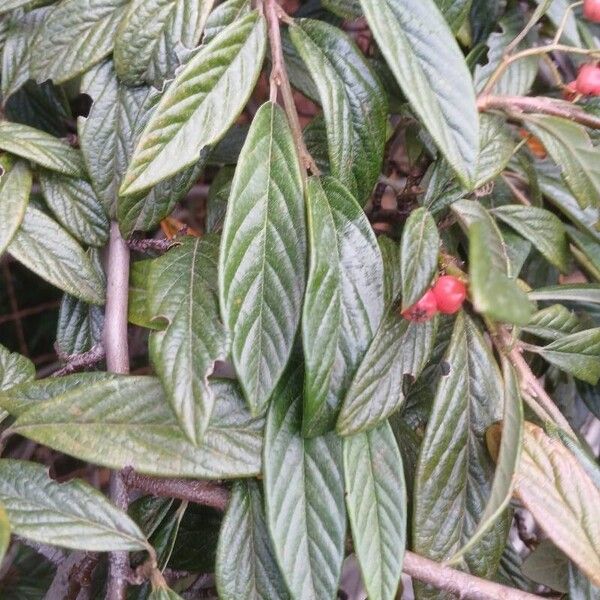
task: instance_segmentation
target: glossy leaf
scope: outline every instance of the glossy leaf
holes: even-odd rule
[[[223,227],[234,174],[236,169],[231,166],[224,166],[216,175],[210,187],[207,199],[206,216],[206,228],[207,232],[214,232],[221,231]]]
[[[26,159],[45,168],[74,177],[84,176],[84,166],[79,152],[71,148],[64,142],[44,132],[25,125],[5,121],[0,121],[0,149]]]
[[[159,476],[216,479],[252,476],[260,471],[263,420],[251,418],[244,408],[240,393],[234,382],[212,381],[216,401],[211,423],[201,446],[192,445],[182,432],[157,379],[149,377],[115,376],[91,373],[38,382],[28,387],[20,386],[0,395],[0,404],[10,412],[20,415],[13,427],[15,432],[60,451],[77,456],[82,460],[116,469],[130,466],[142,473]]]
[[[308,238],[310,259],[306,293],[304,302],[302,331],[305,362],[305,384],[303,415],[303,434],[310,436],[326,432],[334,426],[338,410],[355,372],[378,327],[383,311],[383,268],[379,249],[372,229],[363,211],[348,191],[333,178],[325,178],[321,184],[317,178],[310,178],[307,188]]]
[[[430,286],[437,269],[440,240],[436,224],[428,210],[422,207],[412,212],[406,222],[402,233],[401,248],[402,311],[416,303],[425,293]]]
[[[122,550],[141,550],[149,548],[146,539],[135,523],[124,513],[112,505],[100,492],[81,480],[74,480],[61,484],[50,478],[46,467],[25,461],[2,459],[0,463],[0,501],[4,506],[15,534],[45,544],[51,544],[69,548],[93,551]]]
[[[454,32],[458,32],[467,17],[468,17],[471,6],[471,0],[434,0],[446,19],[451,28]]]
[[[560,304],[555,304],[533,314],[527,325],[522,327],[523,331],[533,334],[544,339],[557,340],[568,334],[574,333],[582,329],[581,323],[575,313],[569,310]]]
[[[298,52],[306,64],[318,90],[326,124],[331,174],[343,182],[362,205],[366,202],[381,171],[386,135],[386,122],[387,106],[386,97],[380,83],[362,54],[350,38],[338,28],[320,21],[309,19],[301,19],[290,30],[290,36]]]
[[[203,149],[219,141],[242,110],[253,88],[261,68],[266,44],[266,29],[263,17],[255,11],[232,24],[190,59],[177,75],[162,97],[143,131],[120,189],[120,195],[130,195],[144,190],[195,163]]]
[[[401,407],[405,399],[404,388],[405,379],[415,381],[427,363],[434,344],[436,328],[436,320],[423,323],[410,322],[402,318],[391,308],[384,317],[378,330],[356,373],[345,399],[335,428],[341,436],[346,436],[371,429],[384,420]]]
[[[226,0],[214,8],[207,19],[204,30],[203,43],[207,44],[226,27],[230,24],[244,16],[251,11],[251,5],[250,0]]]
[[[346,526],[342,465],[342,441],[332,433],[310,439],[303,438],[301,434],[302,380],[303,368],[302,364],[293,364],[275,390],[267,418],[264,453],[264,485],[267,523],[280,569],[292,596],[297,600],[312,600],[316,598],[334,598],[337,592],[344,553],[344,542]]]
[[[40,186],[47,203],[58,221],[75,237],[82,243],[92,246],[103,246],[107,240],[109,223],[103,207],[96,196],[90,184],[86,180],[69,177],[48,171],[41,171],[39,175]]]
[[[232,494],[220,533],[216,564],[216,578],[219,597],[224,600],[287,600],[289,596],[277,565],[265,518],[261,491],[257,483],[251,480],[237,482],[234,486]]]
[[[23,221],[8,250],[11,255],[42,278],[66,292],[86,302],[93,304],[104,304],[104,284],[89,257],[72,237],[54,221],[36,208],[28,207]]]
[[[153,260],[149,259],[146,260],[136,261],[131,264],[128,301],[128,318],[129,322],[144,328],[160,330],[164,328],[164,324],[160,320],[154,321],[153,317],[148,309],[148,279]]]
[[[222,238],[219,267],[220,304],[224,322],[232,337],[232,357],[240,382],[252,412],[258,414],[263,410],[288,361],[299,323],[306,276],[305,222],[301,172],[292,135],[283,110],[268,102],[260,108],[255,117],[240,157],[233,183]]]
[[[583,468],[569,451],[557,440],[549,438],[542,429],[527,422],[525,426],[524,445],[521,465],[516,481],[515,490],[519,499],[532,514],[538,525],[556,546],[562,550],[595,585],[600,585],[600,491],[593,483]]]
[[[439,381],[432,411],[420,452],[415,479],[413,527],[413,545],[416,552],[437,561],[448,560],[469,541],[482,517],[490,491],[493,469],[483,438],[486,429],[501,418],[503,399],[502,380],[493,355],[475,324],[465,314],[459,314],[455,322],[452,338],[444,359],[450,372]],[[496,524],[475,547],[460,560],[460,567],[474,574],[487,577],[494,573],[504,547],[506,532],[502,524]]]
[[[401,574],[406,538],[406,493],[402,460],[392,429],[387,422],[375,429],[344,439],[344,465],[346,492],[346,500],[354,545],[369,598],[375,600],[393,600],[396,596]]]
[[[359,0],[323,0],[322,2],[323,6],[338,16],[348,19],[355,19],[361,16],[362,12]]]
[[[129,0],[62,0],[52,11],[41,28],[32,53],[31,72],[39,82],[52,79],[55,83],[63,83],[83,73],[109,55],[113,48],[115,31],[123,16]]]
[[[536,350],[544,359],[580,379],[595,386],[600,378],[600,327],[574,333],[566,336],[562,336],[548,345]]]
[[[563,178],[577,199],[581,207],[585,207],[597,205],[600,194],[600,151],[594,147],[584,127],[570,121],[556,117],[538,115],[528,117],[525,123],[528,129],[539,138],[552,158],[561,168]]]
[[[474,181],[479,146],[478,131],[478,117],[472,80],[463,56],[442,14],[432,0],[361,0],[363,11],[378,44],[403,91],[422,122],[465,186],[470,188]]]
[[[28,203],[32,184],[32,175],[26,163],[22,161],[12,159],[7,155],[0,157],[0,168],[2,172],[0,176],[0,257],[4,252],[15,235],[24,218]]]
[[[217,268],[219,241],[215,235],[202,238],[188,238],[160,258],[152,262],[148,276],[148,309],[152,318],[166,322],[166,327],[161,331],[153,332],[150,337],[149,346],[151,361],[163,385],[166,394],[183,430],[193,443],[199,443],[208,427],[215,399],[208,381],[208,376],[212,373],[215,361],[225,359],[227,354],[227,335],[219,319]]]
[[[35,368],[33,363],[27,358],[17,353],[11,353],[5,346],[0,345],[0,391],[7,390],[17,385],[34,379],[35,375]]]
[[[384,272],[384,304],[387,311],[394,302],[399,296],[401,292],[401,264],[400,245],[387,236],[379,236],[378,241],[383,262]]]
[[[88,351],[96,344],[101,342],[104,325],[104,312],[102,307],[87,304],[70,295],[65,294],[60,305],[56,338],[56,346],[62,354],[67,355],[80,354]]]
[[[177,45],[181,46],[180,51],[193,48],[198,44],[205,22],[213,4],[213,0],[134,0],[130,5],[116,32],[114,54],[115,69],[120,79],[128,85],[138,85],[147,82],[156,84],[174,73],[174,68],[178,66]]]
[[[600,284],[562,284],[564,285],[551,286],[540,288],[529,293],[530,300],[545,301],[568,301],[588,303],[600,303]]]

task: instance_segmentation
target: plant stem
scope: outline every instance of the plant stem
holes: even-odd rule
[[[274,103],[277,99],[278,91],[281,92],[284,106],[296,145],[299,158],[305,170],[309,170],[315,175],[320,175],[320,171],[316,165],[305,144],[289,78],[285,66],[281,37],[280,20],[290,23],[292,19],[281,9],[276,0],[265,0],[264,9],[267,20],[272,63],[272,69],[270,77],[270,101]],[[306,173],[303,169],[303,178]]]
[[[129,363],[127,325],[130,251],[119,230],[118,223],[111,221],[107,266],[107,293],[105,313],[104,340],[107,368],[109,372],[124,374],[129,373]],[[114,552],[109,554],[109,569],[106,600],[125,600],[129,567],[128,552]],[[119,509],[127,510],[128,502],[127,489],[120,474],[114,471],[111,476],[110,495],[113,502]]]
[[[88,351],[83,353],[65,356],[60,358],[65,360],[66,365],[52,374],[53,377],[59,377],[74,373],[78,371],[84,370],[95,365],[104,359],[105,355],[103,344],[96,344]]]

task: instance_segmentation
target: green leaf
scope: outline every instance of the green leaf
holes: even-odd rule
[[[266,45],[266,29],[263,17],[254,11],[242,19],[232,24],[207,45],[202,47],[177,74],[158,104],[141,135],[120,190],[120,195],[129,195],[146,189],[197,161],[201,151],[220,140],[244,107],[260,72]]]
[[[64,355],[80,354],[86,352],[101,341],[104,324],[104,312],[102,307],[87,304],[70,295],[64,294],[59,311],[56,341],[57,348]]]
[[[9,155],[0,156],[0,255],[2,255],[13,239],[24,218],[28,203],[32,184],[32,175],[26,163],[18,160],[13,160]]]
[[[538,525],[553,543],[564,552],[595,585],[600,585],[600,490],[595,486],[582,466],[560,441],[549,437],[537,426],[526,422],[523,452],[515,487],[517,497],[532,514]]]
[[[593,585],[571,561],[569,564],[569,596],[570,600],[600,600],[600,586]]]
[[[564,273],[568,271],[569,259],[564,226],[558,217],[549,211],[539,207],[514,205],[505,205],[492,210],[492,214],[507,224],[523,237],[531,242],[546,259]]]
[[[589,233],[581,231],[567,224],[565,227],[569,238],[573,245],[571,245],[571,250],[575,255],[575,249],[579,250],[585,259],[590,262],[589,269],[590,274],[594,273],[596,280],[600,282],[600,241]],[[585,263],[581,261],[582,266]]]
[[[4,105],[11,95],[15,93],[30,77],[30,68],[31,54],[35,45],[36,36],[44,20],[48,16],[50,9],[44,8],[25,12],[15,12],[6,19],[9,25],[7,34],[2,51],[2,63],[1,68],[2,72],[1,91],[2,101]]]
[[[145,82],[158,84],[167,77],[172,75],[178,63],[176,50],[182,51],[193,48],[198,44],[206,20],[215,0],[133,0],[129,7],[116,32],[114,54],[115,69],[120,79],[128,85],[138,85]]]
[[[232,358],[246,398],[253,413],[258,414],[263,410],[288,361],[300,319],[305,283],[306,261],[304,204],[301,172],[292,135],[283,110],[273,103],[266,103],[257,111],[241,154],[233,182],[222,239],[219,268],[220,301],[223,319],[232,337]]]
[[[11,528],[6,511],[0,503],[0,562],[3,561],[9,546],[10,542]]]
[[[227,205],[231,191],[232,181],[236,169],[232,166],[223,166],[213,180],[208,193],[206,211],[206,228],[207,232],[212,232],[221,231],[223,227],[227,209]]]
[[[0,345],[0,391],[7,390],[17,385],[34,379],[35,375],[35,365],[27,358],[17,353],[11,353],[5,346]]]
[[[48,169],[74,177],[83,177],[85,172],[80,153],[70,147],[64,142],[47,133],[22,124],[5,121],[0,121],[0,149],[29,160]]]
[[[453,32],[457,33],[468,16],[472,0],[434,0],[450,26]]]
[[[381,324],[358,369],[347,394],[338,419],[336,429],[340,435],[347,436],[373,428],[402,406],[405,396],[403,387],[406,379],[416,380],[428,361],[434,344],[437,320],[421,323],[410,322],[402,318],[391,308],[382,320]]]
[[[241,395],[235,383],[216,380],[212,382],[215,404],[210,426],[200,447],[192,444],[182,432],[157,379],[148,377],[82,374],[18,387],[0,395],[0,405],[14,413],[21,413],[13,427],[14,432],[91,463],[119,469],[129,466],[147,475],[216,479],[254,476],[260,471],[263,420],[251,418],[244,409]]]
[[[287,600],[289,596],[278,568],[265,519],[261,492],[257,482],[250,480],[235,483],[220,534],[216,562],[216,579],[219,596],[222,600]]]
[[[301,434],[302,380],[303,364],[292,364],[275,391],[267,418],[264,453],[264,485],[267,523],[280,569],[293,598],[297,600],[312,600],[316,598],[334,598],[337,592],[344,555],[344,543],[346,527],[341,440],[333,433],[310,439],[303,438]]]
[[[214,235],[201,238],[187,238],[160,258],[152,261],[148,277],[148,310],[153,319],[159,319],[167,323],[164,330],[150,334],[149,347],[151,361],[163,385],[165,392],[183,430],[193,443],[198,443],[202,438],[208,426],[215,398],[209,385],[208,376],[212,373],[215,361],[225,359],[227,355],[227,335],[219,318],[217,267],[219,248],[219,239]]]
[[[183,600],[181,596],[174,591],[169,588],[165,586],[166,587],[158,587],[153,589],[148,597],[148,600]]]
[[[600,327],[578,332],[569,335],[560,337],[550,344],[534,350],[546,360],[563,370],[588,383],[596,385],[600,378]]]
[[[539,138],[554,161],[560,166],[563,178],[583,208],[596,205],[600,196],[600,151],[594,147],[584,127],[570,121],[556,117],[538,115],[534,116],[528,115],[525,122],[526,127]]]
[[[409,102],[464,185],[470,188],[474,182],[479,145],[478,130],[478,116],[472,79],[462,53],[442,14],[432,0],[360,0],[364,13],[379,46]]]
[[[93,304],[103,304],[105,296],[104,283],[88,256],[74,239],[54,221],[39,210],[30,206],[27,210],[23,221],[8,250],[13,257],[51,284],[84,301]]]
[[[79,119],[78,126],[81,147],[95,192],[111,216],[117,215],[122,232],[127,236],[136,229],[143,230],[151,229],[162,219],[169,214],[175,205],[187,192],[198,176],[206,156],[201,156],[197,164],[160,183],[148,191],[118,199],[118,190],[135,146],[137,137],[151,115],[156,101],[155,93],[149,86],[130,88],[118,83],[111,61],[92,69],[83,79],[82,90],[94,100],[87,119]]]
[[[522,568],[522,574],[539,584],[548,586],[557,591],[565,593],[568,591],[568,559],[549,539],[544,539],[538,545],[532,553],[523,561]]]
[[[384,305],[387,311],[401,293],[401,264],[400,245],[387,236],[380,236],[378,240],[384,268]]]
[[[600,284],[565,284],[540,288],[529,293],[530,300],[541,301],[569,301],[587,303],[600,303]]]
[[[100,203],[91,186],[87,181],[66,176],[48,171],[41,170],[39,174],[39,183],[46,202],[59,222],[75,237],[82,243],[92,246],[102,246],[107,242],[109,222],[103,207]]]
[[[484,513],[484,508],[490,495],[493,467],[487,452],[483,438],[486,429],[501,418],[503,393],[501,377],[493,356],[481,333],[469,318],[461,313],[456,319],[451,341],[444,358],[450,372],[439,380],[432,411],[420,452],[415,479],[413,527],[413,544],[415,552],[437,561],[447,560],[463,547],[473,535]],[[495,571],[506,541],[506,532],[499,522],[474,548],[461,558],[460,567],[473,574],[489,578]]]
[[[32,0],[4,0],[0,8],[0,14],[2,14],[24,6],[31,3]]]
[[[148,310],[148,279],[153,259],[132,262],[130,269],[130,275],[128,305],[128,321],[141,327],[159,330],[163,328],[165,324],[158,321],[153,321],[153,317]]]
[[[391,600],[395,599],[401,575],[406,539],[406,491],[401,457],[390,424],[384,423],[376,429],[344,439],[344,467],[346,491],[346,500],[354,545],[369,598],[375,600]]]
[[[251,10],[251,4],[250,0],[225,0],[214,9],[207,18],[204,30],[203,43],[207,44],[229,25],[235,21],[248,14]]]
[[[527,325],[522,327],[522,330],[545,339],[558,340],[564,336],[575,332],[581,330],[582,326],[576,314],[560,304],[555,304],[533,314]]]
[[[496,463],[496,467],[488,501],[475,530],[468,541],[454,557],[447,562],[451,563],[457,562],[470,551],[475,549],[477,545],[502,516],[509,504],[514,490],[514,477],[519,464],[523,441],[523,409],[517,376],[507,359],[503,359],[504,397],[504,408],[502,425],[494,425],[486,431],[487,446]]]
[[[363,55],[350,38],[338,28],[323,22],[309,19],[301,19],[290,30],[290,37],[301,57],[305,62],[318,90],[326,124],[331,174],[344,183],[362,205],[367,201],[380,174],[383,160],[383,153],[386,140],[387,108],[386,94]]]
[[[57,545],[68,548],[95,551],[124,550],[143,550],[148,548],[148,543],[136,524],[124,513],[115,507],[99,492],[81,480],[74,480],[61,484],[50,478],[46,467],[25,461],[2,459],[0,463],[0,502],[5,506],[14,534],[45,544]]]
[[[303,434],[307,436],[322,434],[334,426],[341,402],[352,380],[354,374],[377,329],[383,313],[383,268],[377,241],[366,216],[356,201],[343,185],[332,178],[323,179],[322,186],[318,179],[310,178],[307,187],[308,238],[310,253],[309,272],[303,310],[302,330],[305,361],[305,384],[303,414]]]
[[[440,240],[436,224],[432,216],[426,208],[422,207],[413,211],[407,220],[402,233],[401,246],[402,309],[404,310],[416,303],[425,293],[430,286],[437,269]]]
[[[130,0],[62,0],[52,11],[41,28],[32,51],[31,70],[34,77],[39,81],[51,79],[58,84],[69,80],[83,73],[106,57],[112,52],[115,32]]]

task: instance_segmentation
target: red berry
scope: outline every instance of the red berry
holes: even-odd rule
[[[440,277],[435,284],[432,290],[436,300],[439,311],[444,314],[453,314],[459,311],[467,295],[467,288],[464,282],[452,276],[445,275]]]
[[[416,303],[402,312],[402,316],[409,321],[418,322],[426,322],[433,318],[438,311],[438,309],[435,295],[433,294],[432,290],[428,290],[422,298]]]
[[[586,19],[593,22],[600,22],[600,0],[585,0],[583,8],[583,14]]]
[[[600,96],[600,67],[594,64],[584,64],[580,70],[576,82],[577,89],[581,94],[588,95]]]

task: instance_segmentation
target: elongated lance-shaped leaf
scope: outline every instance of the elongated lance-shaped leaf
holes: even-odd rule
[[[61,484],[50,478],[46,467],[25,461],[2,459],[0,463],[0,502],[4,505],[14,532],[22,537],[43,543],[57,545],[69,548],[93,551],[124,550],[146,550],[149,545],[140,529],[125,513],[115,507],[99,492],[80,479]]]
[[[478,129],[478,116],[472,79],[461,51],[443,16],[433,0],[361,0],[362,8],[379,47],[409,102],[464,185],[469,188],[474,184],[475,172],[479,146]]]
[[[313,600],[317,598],[334,598],[337,592],[344,552],[344,540],[346,528],[343,481],[341,440],[333,433],[310,439],[302,438],[301,431],[302,383],[303,365],[293,360],[275,391],[267,418],[265,437],[263,474],[267,521],[277,560],[292,597],[296,600]]]
[[[600,304],[600,284],[565,284],[563,285],[549,286],[532,291],[527,295],[531,300],[542,301],[565,301]]]
[[[530,423],[526,423],[524,433],[524,447],[515,487],[516,496],[531,513],[539,526],[555,545],[562,550],[595,585],[600,585],[600,490],[593,482],[573,454],[557,439],[549,438],[542,429]]]
[[[74,177],[82,177],[85,173],[82,157],[79,152],[71,148],[64,142],[49,134],[29,126],[6,121],[0,121],[0,149],[19,156],[48,169]]]
[[[102,307],[87,304],[68,294],[64,294],[59,310],[56,338],[57,349],[64,355],[80,354],[89,351],[93,346],[101,341],[104,325],[104,311]]]
[[[403,230],[401,244],[402,310],[409,308],[421,298],[429,287],[437,270],[438,256],[440,241],[439,234],[434,219],[426,208],[422,207],[411,213]]]
[[[232,382],[212,380],[215,403],[211,423],[201,446],[193,445],[183,433],[168,403],[159,380],[149,377],[118,376],[92,373],[37,382],[24,386],[18,386],[0,394],[0,405],[18,418],[14,425],[14,431],[55,449],[76,456],[82,460],[116,469],[130,466],[143,473],[159,476],[217,479],[254,476],[260,472],[261,462],[263,419],[253,419],[245,409],[239,388]]]
[[[303,188],[301,172],[292,135],[283,110],[273,103],[266,103],[257,112],[240,156],[233,183],[222,238],[219,268],[219,287],[223,320],[232,337],[232,358],[249,406],[256,415],[262,411],[281,375],[290,356],[300,317],[306,274],[306,250]]]
[[[191,49],[198,44],[206,19],[212,8],[214,0],[133,0],[116,33],[114,55],[115,68],[120,79],[128,85],[138,85],[146,82],[157,84],[167,76],[171,75],[174,67],[178,66],[177,56],[175,51],[177,44],[181,45],[180,50]]]
[[[264,514],[262,494],[257,482],[252,480],[236,482],[220,532],[216,561],[216,579],[219,596],[222,600],[286,600],[290,597],[282,578],[275,557]]]
[[[217,236],[210,235],[201,239],[189,238],[152,263],[149,274],[148,289],[148,309],[152,318],[166,320],[166,329],[151,333],[149,344],[150,357],[168,398],[183,430],[193,443],[197,443],[201,440],[208,426],[213,407],[214,397],[208,381],[216,360],[225,359],[227,350],[227,335],[220,321],[217,288],[217,268],[219,241]]]
[[[310,19],[302,19],[290,28],[291,39],[307,67],[317,87],[326,122],[331,174],[344,183],[362,205],[366,202],[381,171],[386,135],[387,102],[384,90],[362,54],[351,39],[338,28],[323,22]]]
[[[42,278],[66,292],[92,304],[103,304],[105,296],[104,283],[88,256],[74,239],[54,221],[39,210],[29,205],[20,228],[7,249],[11,255]]]
[[[266,44],[266,28],[264,19],[256,10],[228,27],[190,59],[178,73],[164,94],[141,135],[120,190],[120,195],[129,195],[146,189],[197,161],[203,149],[219,141],[244,107],[261,70]]]
[[[503,393],[501,377],[493,356],[483,337],[469,317],[461,313],[457,316],[451,341],[444,359],[450,372],[439,381],[432,411],[420,452],[415,479],[413,529],[413,543],[415,551],[436,561],[449,559],[469,541],[481,519],[490,491],[493,469],[483,438],[486,429],[493,423],[501,419]],[[489,577],[495,572],[506,541],[505,522],[496,524],[475,547],[462,558],[460,567],[474,574]]]
[[[488,447],[496,463],[496,467],[488,502],[475,531],[467,543],[447,562],[452,563],[459,562],[469,551],[473,550],[500,518],[510,502],[514,487],[514,482],[520,459],[523,442],[523,410],[518,381],[513,368],[507,359],[503,358],[502,366],[504,385],[504,408],[502,425],[492,425],[486,432],[486,439]]]
[[[421,323],[410,322],[404,319],[391,307],[383,318],[379,328],[355,375],[344,401],[336,426],[338,433],[343,436],[351,435],[371,429],[386,419],[403,405],[405,397],[403,388],[406,379],[413,381],[417,378],[427,363],[434,345],[437,326],[437,320]]]
[[[34,76],[38,81],[52,80],[56,83],[62,83],[83,73],[109,55],[113,48],[115,31],[130,0],[64,0],[56,5],[42,26],[33,49],[31,69]]]
[[[406,490],[402,460],[390,423],[385,422],[375,429],[344,439],[344,468],[346,491],[346,500],[354,545],[369,598],[375,600],[391,600],[395,599],[401,575],[406,539]]]
[[[521,328],[522,330],[544,339],[557,340],[566,335],[580,331],[583,327],[576,313],[568,309],[561,304],[553,304],[553,305],[539,311],[534,314],[527,325]]]
[[[401,294],[401,266],[400,245],[387,236],[379,236],[378,241],[383,262],[384,272],[384,304],[386,309],[389,309]]]
[[[339,407],[355,372],[379,324],[383,311],[383,267],[380,252],[372,229],[363,211],[349,192],[333,178],[324,179],[322,185],[317,178],[310,178],[307,187],[307,205],[310,266],[304,303],[302,332],[305,361],[305,386],[303,416],[303,435],[318,435],[333,428]]]
[[[226,27],[233,22],[251,12],[251,4],[250,0],[226,0],[215,7],[208,17],[204,28],[203,43],[207,44]]]
[[[2,172],[0,176],[0,257],[4,252],[16,233],[24,218],[28,203],[32,184],[32,174],[27,164],[23,161],[13,159],[9,155],[5,155],[0,158],[0,168]]]

